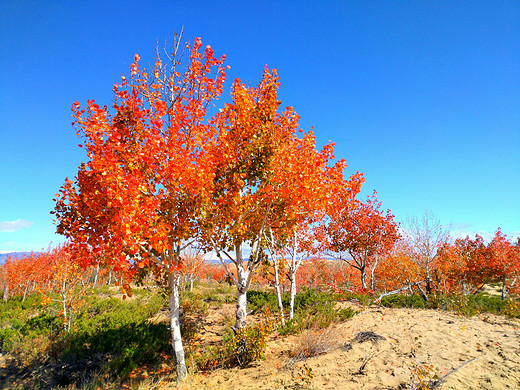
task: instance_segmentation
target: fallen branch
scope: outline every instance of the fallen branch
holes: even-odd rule
[[[411,288],[412,287],[420,284],[423,281],[419,281],[411,283],[410,283],[405,286],[392,291],[386,293],[382,293],[374,302],[380,302],[383,297],[393,295],[399,293],[403,291],[408,290],[412,291]]]
[[[457,367],[453,369],[439,379],[435,381],[430,382],[428,386],[429,389],[438,389],[444,382],[448,376],[454,373],[467,364],[477,359],[476,357],[466,361]]]
[[[418,283],[417,285],[416,285],[419,290],[421,295],[426,302],[429,302],[429,300],[427,295]]]

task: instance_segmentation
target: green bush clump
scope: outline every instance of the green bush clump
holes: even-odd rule
[[[275,324],[269,317],[269,311],[268,309],[263,312],[263,319],[258,323],[249,325],[242,329],[236,330],[229,329],[223,336],[221,344],[205,351],[200,355],[195,358],[196,366],[202,369],[210,369],[218,366],[223,367],[228,367],[239,366],[244,367],[255,361],[261,360],[265,359],[266,346],[268,335],[274,330]]]
[[[305,329],[316,328],[321,329],[326,328],[332,324],[353,317],[357,312],[350,308],[336,308],[336,301],[333,294],[326,292],[320,292],[314,289],[304,288],[295,298],[295,314],[293,319],[288,321],[277,329],[280,335],[295,334]]]
[[[74,330],[78,333],[87,333],[91,334],[95,332],[99,329],[104,329],[113,328],[123,324],[136,322],[144,320],[156,313],[163,307],[167,306],[167,302],[166,298],[157,293],[150,296],[146,299],[123,300],[113,297],[104,299],[94,296],[89,297],[88,303],[82,311],[78,315],[74,324]]]
[[[15,340],[19,338],[19,334],[12,328],[9,327],[7,328],[0,329],[0,352],[8,352],[12,351]]]
[[[338,300],[342,300],[342,299],[350,301],[356,301],[360,304],[364,306],[368,306],[372,304],[374,301],[374,297],[371,295],[366,293],[354,292],[345,292],[340,294],[336,294],[336,299]]]
[[[112,376],[122,379],[126,378],[136,367],[148,364],[158,360],[161,353],[169,353],[171,349],[169,330],[166,324],[155,324],[145,320],[139,320],[105,328],[95,332],[75,332],[69,335],[64,341],[65,346],[61,354],[61,360],[71,365],[93,365],[92,370],[99,369],[100,362],[98,357],[103,356],[101,367]]]
[[[415,295],[405,295],[396,294],[381,298],[381,305],[386,307],[401,308],[405,307],[408,308],[427,308],[432,305],[424,299],[421,295],[413,294]]]
[[[384,297],[381,301],[381,305],[388,307],[397,307],[440,309],[445,310],[454,311],[467,316],[472,316],[484,312],[501,315],[506,315],[512,317],[520,317],[520,306],[514,299],[503,300],[499,297],[495,296],[491,296],[481,293],[469,295],[455,295],[433,294],[428,296],[428,302],[421,296],[416,294],[412,295],[395,295]]]
[[[32,331],[38,334],[54,335],[62,329],[62,320],[55,315],[44,312],[36,316],[28,319],[21,327],[21,331],[23,334],[27,334]]]
[[[278,311],[278,307],[277,300],[275,293],[271,292],[264,291],[250,290],[247,294],[247,301],[249,310],[258,311],[262,310],[263,308],[267,308],[272,311]],[[285,302],[283,306],[286,306]]]

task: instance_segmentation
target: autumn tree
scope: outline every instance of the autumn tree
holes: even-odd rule
[[[88,280],[88,273],[79,266],[72,254],[73,248],[69,245],[63,245],[56,248],[50,249],[45,255],[48,259],[48,268],[50,275],[47,282],[38,287],[38,290],[42,296],[42,305],[50,307],[63,321],[63,329],[68,332],[71,328],[72,321],[74,316],[83,304],[85,294],[90,287]]]
[[[365,202],[357,201],[353,203],[338,197],[339,208],[332,214],[330,221],[326,227],[328,252],[333,257],[346,262],[360,272],[362,288],[374,290],[375,286],[375,271],[381,259],[389,253],[399,237],[398,226],[389,209],[385,213],[381,208],[382,202],[378,201],[376,191]],[[370,276],[370,281],[367,285],[367,272]]]
[[[297,272],[304,261],[320,257],[323,251],[322,226],[332,206],[334,197],[342,196],[347,202],[353,202],[360,189],[364,179],[360,173],[353,174],[348,180],[343,180],[342,171],[337,169],[328,169],[325,164],[322,169],[318,169],[308,174],[315,176],[314,184],[309,187],[312,192],[310,196],[311,203],[303,203],[295,207],[294,220],[293,224],[271,230],[265,236],[265,240],[274,265],[275,277],[275,286],[279,308],[283,315],[279,273],[285,273],[290,285],[289,320],[294,317],[294,303],[297,290]],[[306,154],[301,157],[308,160],[310,155]],[[287,230],[286,226],[290,226],[291,230]],[[303,160],[299,163],[304,165]]]
[[[273,234],[273,230],[270,231],[270,235],[266,237],[266,245],[269,250],[274,267],[275,287],[278,305],[282,318],[282,322],[284,322],[284,311],[281,292],[281,279],[285,274],[289,282],[290,299],[289,302],[289,319],[293,319],[294,315],[294,303],[297,290],[297,272],[304,260],[310,259],[312,255],[317,255],[319,251],[313,243],[312,227],[308,226],[295,226],[293,232],[287,237]]]
[[[186,45],[187,59],[181,55],[181,42],[179,37],[164,61],[159,54],[153,68],[148,71],[140,67],[138,54],[131,66],[130,78],[122,77],[122,82],[114,86],[114,101],[112,110],[98,105],[91,99],[83,109],[77,101],[73,106],[74,123],[78,134],[82,138],[88,161],[80,166],[75,180],[66,179],[58,195],[55,211],[58,233],[65,235],[72,243],[78,258],[88,265],[94,265],[97,258],[129,281],[143,275],[144,268],[169,286],[170,327],[178,380],[183,380],[187,375],[179,323],[179,287],[182,264],[181,252],[197,235],[197,222],[204,211],[201,207],[211,195],[208,191],[212,176],[212,165],[206,145],[216,137],[215,129],[206,118],[208,106],[221,96],[225,74],[223,65],[224,57],[216,58],[210,45],[203,48],[200,38],[195,39],[194,45]],[[126,283],[122,291],[129,293],[129,287]]]
[[[10,286],[10,267],[11,261],[10,256],[7,256],[4,263],[0,268],[0,276],[3,288],[2,290],[3,292],[2,298],[3,302],[7,302],[8,298],[9,298]]]
[[[476,291],[482,288],[485,283],[493,279],[494,272],[489,266],[489,252],[483,238],[477,234],[473,240],[468,235],[464,238],[459,238],[452,242],[445,242],[440,246],[436,257],[435,272],[436,283],[438,288],[448,293],[461,292],[464,294],[470,293],[470,288]]]
[[[181,258],[183,266],[180,271],[182,276],[189,287],[189,291],[192,291],[194,281],[198,279],[202,274],[204,267],[205,260],[202,252],[194,247],[187,247],[181,254]]]
[[[507,292],[510,287],[514,286],[520,273],[519,258],[517,248],[499,228],[496,232],[488,246],[489,258],[488,267],[492,270],[495,277],[502,282],[502,291],[501,293],[502,299],[505,299]],[[511,280],[509,286],[508,285],[508,280]]]
[[[405,240],[399,239],[388,255],[383,257],[376,271],[376,275],[382,289],[386,291],[396,290],[404,286],[409,285],[421,280],[422,276],[419,268],[413,260],[413,251]]]
[[[247,312],[247,294],[254,276],[263,259],[267,256],[265,236],[270,232],[287,232],[286,237],[291,237],[298,225],[305,222],[322,209],[322,205],[331,200],[332,195],[321,190],[325,186],[343,180],[342,173],[346,163],[342,160],[329,167],[329,163],[333,157],[333,144],[326,145],[317,151],[314,133],[310,131],[299,136],[299,117],[290,106],[280,112],[281,103],[277,97],[279,79],[275,70],[269,71],[267,67],[257,87],[247,87],[237,79],[232,88],[232,103],[226,104],[215,120],[218,136],[213,147],[214,169],[212,198],[207,211],[208,218],[202,223],[203,239],[207,246],[216,252],[223,265],[227,267],[225,260],[230,260],[235,272],[227,268],[228,274],[237,287],[236,331],[246,326]],[[251,251],[247,259],[243,253],[248,247]]]
[[[437,252],[440,246],[448,240],[450,231],[441,225],[440,220],[432,212],[427,210],[419,220],[417,217],[408,218],[405,224],[405,233],[410,245],[413,249],[414,255],[414,260],[421,270],[426,287],[427,293],[432,293],[434,281],[435,263]]]

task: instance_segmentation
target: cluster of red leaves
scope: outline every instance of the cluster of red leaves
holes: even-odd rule
[[[441,247],[438,253],[436,264],[437,277],[441,288],[449,292],[458,292],[467,287],[476,287],[489,282],[505,282],[507,288],[512,287],[518,289],[518,279],[520,275],[520,238],[515,243],[502,233],[501,229],[498,229],[490,242],[486,245],[482,237],[477,234],[473,240],[468,236],[463,239],[458,239]],[[509,280],[512,285],[507,285]]]
[[[373,195],[364,202],[359,201],[343,202],[339,201],[339,206],[331,213],[330,222],[325,228],[327,240],[326,248],[333,257],[347,262],[361,273],[361,282],[364,288],[367,288],[366,277],[367,270],[375,270],[382,258],[387,257],[399,238],[398,226],[389,210],[385,213],[381,208],[382,202],[378,201],[375,190]]]

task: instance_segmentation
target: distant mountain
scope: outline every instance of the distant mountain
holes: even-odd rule
[[[28,256],[32,253],[37,253],[35,252],[11,252],[9,253],[0,253],[0,264],[6,263],[5,262],[6,258],[9,257],[19,259],[17,258],[22,258],[26,256]]]

